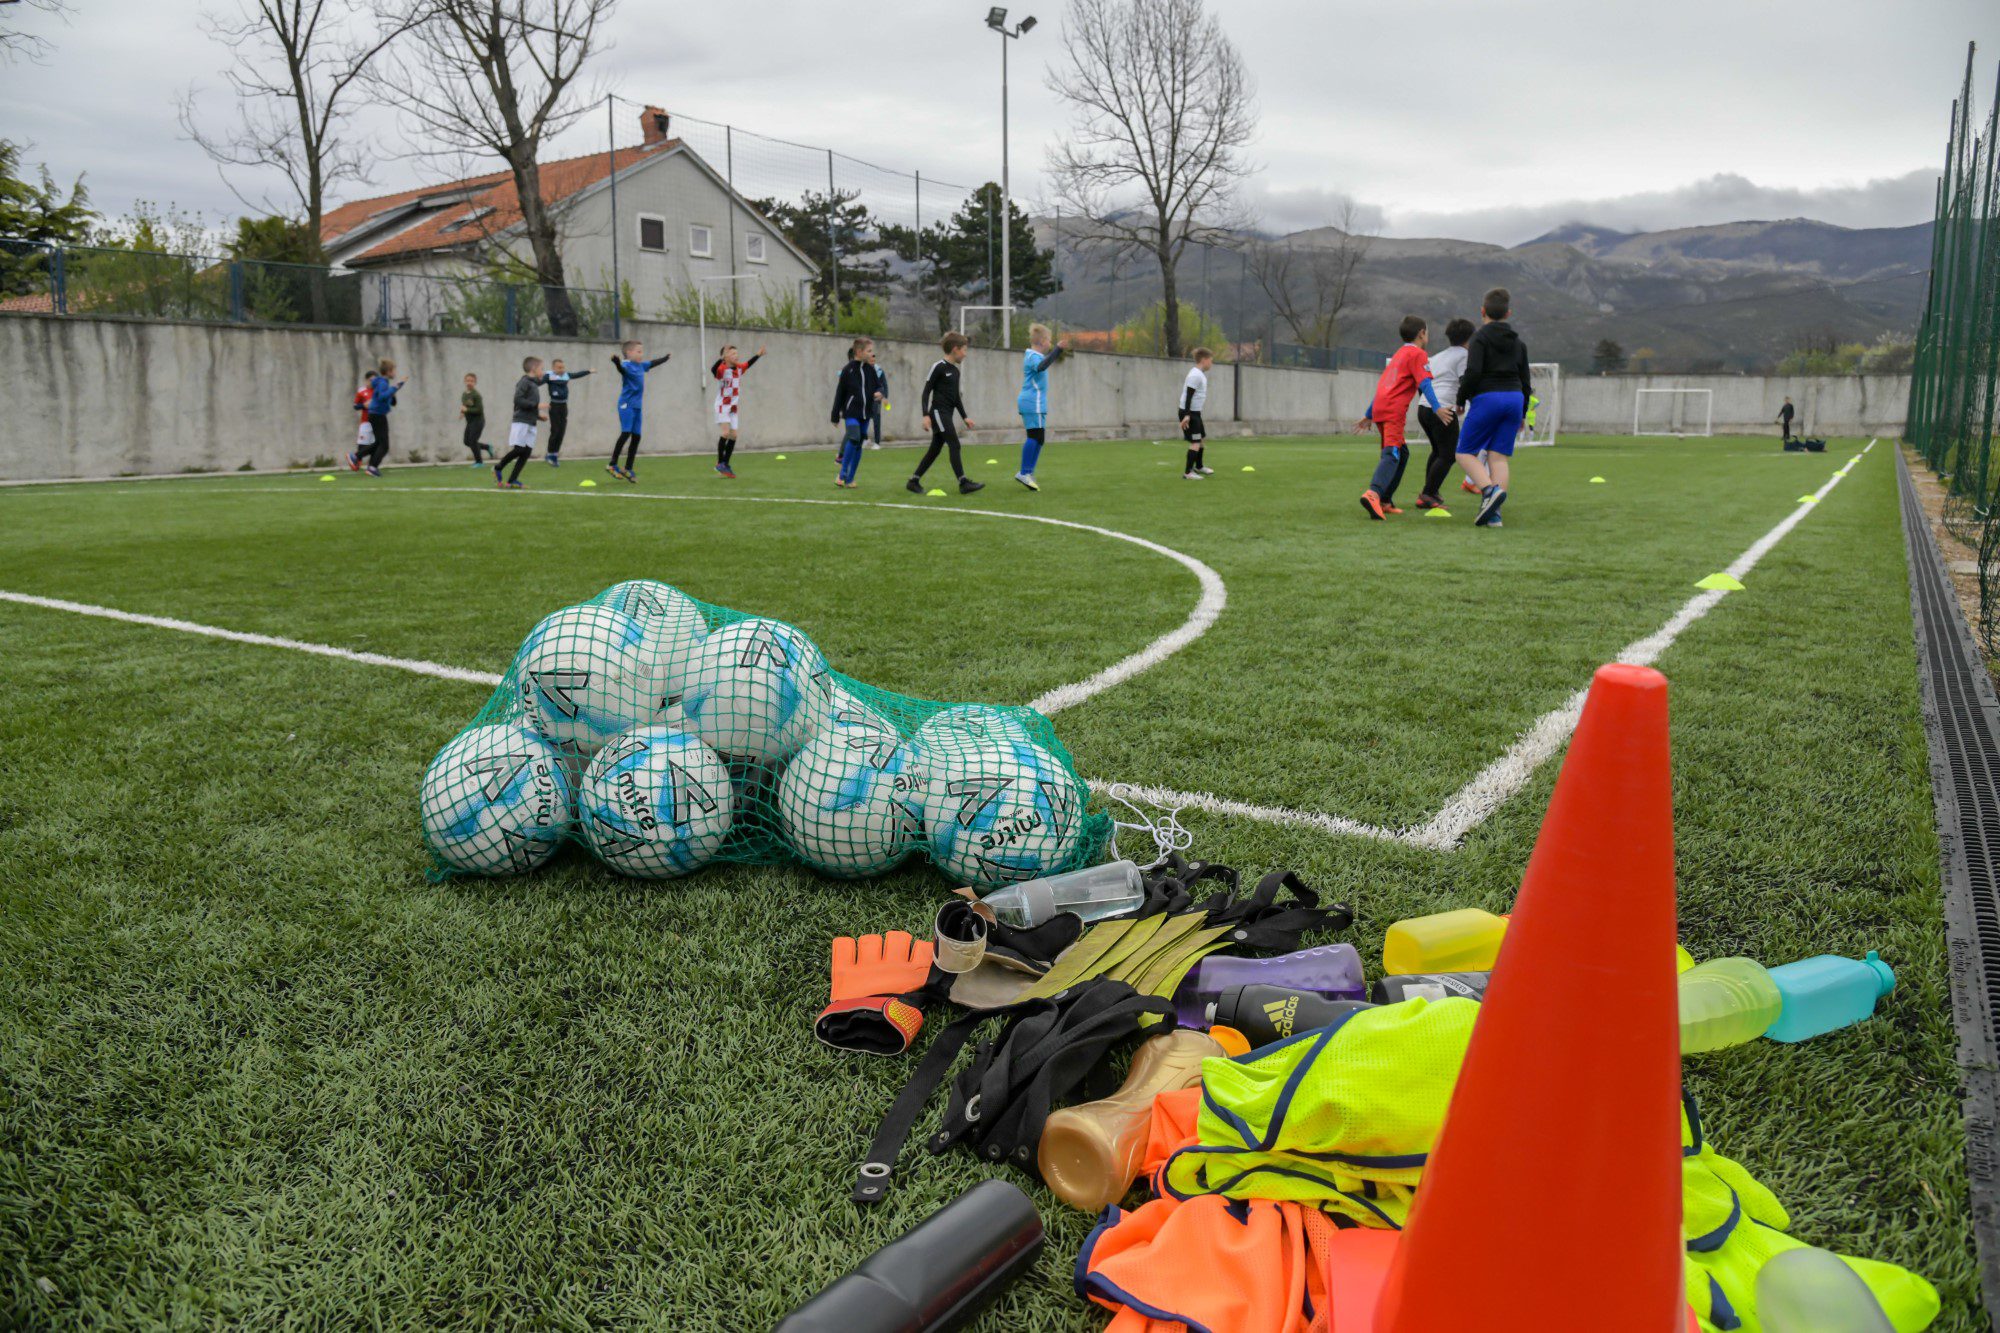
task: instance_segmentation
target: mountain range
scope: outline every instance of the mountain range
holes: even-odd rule
[[[1396,346],[1395,326],[1406,312],[1425,315],[1436,330],[1454,314],[1473,316],[1483,291],[1499,284],[1513,291],[1517,325],[1535,357],[1586,370],[1600,339],[1617,342],[1638,368],[1669,372],[1765,370],[1801,346],[1910,338],[1921,312],[1930,260],[1932,224],[1858,230],[1797,217],[1630,233],[1574,222],[1513,247],[1449,239],[1373,238],[1368,245],[1336,341],[1343,346],[1382,350]],[[1064,289],[1053,301],[1055,315],[1072,327],[1103,327],[1129,317],[1160,297],[1158,270],[1130,257],[1116,263],[1038,221],[1038,237],[1058,249]],[[1271,304],[1234,250],[1219,245],[1209,252],[1193,246],[1178,271],[1182,296],[1214,315],[1234,336],[1271,337]],[[1248,240],[1301,247],[1341,245],[1342,233],[1327,228]],[[1293,340],[1279,324],[1276,341]]]

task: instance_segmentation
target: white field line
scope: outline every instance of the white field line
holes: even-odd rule
[[[1526,785],[1537,768],[1565,744],[1580,715],[1587,690],[1578,690],[1557,708],[1541,716],[1510,748],[1467,783],[1428,822],[1401,830],[1322,812],[1241,802],[1209,793],[1091,779],[1090,788],[1103,793],[1114,787],[1163,807],[1190,809],[1344,836],[1399,842],[1440,851],[1455,851],[1469,834]],[[655,495],[612,491],[619,498],[868,507],[1027,520],[1105,535],[1160,553],[1190,568],[1202,582],[1203,595],[1187,622],[1142,650],[1081,682],[1056,688],[1030,704],[1046,713],[1069,707],[1158,663],[1205,632],[1225,605],[1226,591],[1218,574],[1197,559],[1150,541],[1100,527],[1042,516],[936,508],[891,502],[864,502],[785,497]],[[308,642],[238,632],[167,618],[138,615],[103,607],[1,591],[2,600],[266,646],[280,647],[490,686],[499,684],[499,676],[435,663],[356,652]],[[1616,661],[1651,666],[1684,631],[1708,613],[1728,593],[1705,590],[1688,600],[1660,629],[1619,651]],[[1741,580],[1815,505],[1801,503],[1724,571]],[[1873,440],[1831,476],[1812,496],[1815,503],[1829,494],[1878,440]],[[369,489],[428,494],[474,494],[466,490],[378,486]],[[294,487],[253,489],[291,494],[312,494]],[[570,495],[574,492],[537,492],[531,494]]]
[[[432,662],[349,650],[325,644],[226,629],[173,618],[137,614],[108,607],[0,590],[0,600],[44,609],[64,611],[85,616],[147,626],[259,646],[279,648],[375,666],[388,667],[438,678],[491,687],[500,684],[501,676]]]

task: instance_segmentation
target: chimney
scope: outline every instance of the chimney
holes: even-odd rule
[[[646,106],[642,112],[640,118],[643,144],[649,146],[666,141],[669,136],[669,114],[662,109],[654,106]]]

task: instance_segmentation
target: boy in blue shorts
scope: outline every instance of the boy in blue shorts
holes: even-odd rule
[[[1528,350],[1506,320],[1511,312],[1511,295],[1507,289],[1495,287],[1482,300],[1482,325],[1467,345],[1467,356],[1457,395],[1463,421],[1457,446],[1457,462],[1481,494],[1475,525],[1502,527],[1500,509],[1506,499],[1511,455],[1532,395]]]
[[[1051,348],[1052,331],[1046,326],[1036,322],[1029,329],[1030,348],[1023,355],[1023,384],[1017,405],[1022,419],[1025,435],[1020,468],[1014,479],[1031,491],[1039,491],[1034,472],[1046,438],[1048,394],[1047,383],[1048,370],[1066,354],[1067,343]]]
[[[616,442],[607,470],[620,479],[635,483],[634,467],[642,430],[643,399],[645,386],[644,377],[652,369],[670,360],[670,353],[648,361],[644,359],[644,346],[637,339],[622,343],[622,357],[615,355],[610,360],[622,379],[617,407],[621,432]],[[620,451],[624,451],[625,465],[622,469],[619,465]]]
[[[882,373],[876,365],[876,351],[873,339],[862,335],[851,346],[849,359],[838,376],[831,418],[832,423],[844,425],[844,435],[839,454],[839,469],[835,485],[840,488],[856,489],[855,476],[867,438],[871,412],[878,410],[884,398]]]

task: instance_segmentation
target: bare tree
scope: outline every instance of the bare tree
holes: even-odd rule
[[[1304,238],[1252,239],[1245,245],[1245,258],[1251,273],[1297,342],[1307,347],[1330,348],[1335,344],[1340,317],[1356,295],[1356,276],[1372,243],[1373,235],[1362,227],[1358,205],[1345,199],[1332,223]]]
[[[409,20],[371,25],[367,36],[357,36],[344,0],[244,0],[233,15],[204,14],[205,30],[232,53],[224,75],[238,102],[238,120],[220,134],[202,129],[197,119],[194,88],[183,95],[179,106],[182,128],[223,170],[224,179],[247,207],[302,220],[306,244],[316,257],[321,251],[321,225],[328,195],[340,182],[368,180],[368,158],[344,133],[368,66],[411,25]],[[228,176],[231,166],[257,172],[266,180],[275,172],[289,197],[281,203],[264,194],[248,198]]]
[[[1065,211],[1076,216],[1074,239],[1150,256],[1162,271],[1166,353],[1182,354],[1177,267],[1188,246],[1226,239],[1237,220],[1235,189],[1251,168],[1241,151],[1254,135],[1254,93],[1239,54],[1202,0],[1072,0],[1062,40],[1067,67],[1050,71],[1049,87],[1073,107],[1073,128],[1050,154],[1051,176]]]
[[[18,27],[15,19],[4,10],[0,10],[0,63],[6,63],[18,58],[39,61],[53,44],[49,38],[27,32]],[[0,3],[21,3],[23,9],[42,12],[66,20],[72,8],[66,0],[11,0],[0,0]]]
[[[507,163],[518,197],[521,233],[530,250],[529,262],[543,291],[552,330],[574,335],[579,324],[566,285],[557,218],[542,197],[539,157],[545,143],[571,124],[598,99],[596,91],[577,82],[585,64],[599,48],[598,29],[614,10],[618,0],[388,0],[391,21],[410,20],[410,41],[398,45],[376,69],[370,81],[403,114],[423,154],[462,161],[473,155],[495,154]]]

